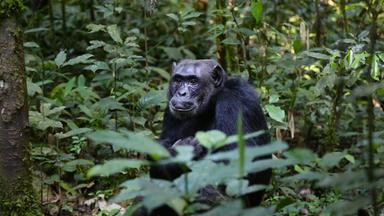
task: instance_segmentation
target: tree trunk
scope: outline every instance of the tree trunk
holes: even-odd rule
[[[27,138],[28,111],[27,107],[25,71],[22,35],[22,32],[15,18],[8,14],[4,16],[0,16],[0,186],[0,215],[41,215],[36,195],[33,190],[30,168],[30,148]]]

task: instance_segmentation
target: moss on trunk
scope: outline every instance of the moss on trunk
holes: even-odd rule
[[[6,16],[0,16],[0,186],[0,215],[9,216],[16,216],[42,215],[40,209],[37,197],[33,189],[30,169],[31,165],[30,158],[30,148],[27,137],[28,114],[26,94],[26,85],[22,33],[15,18],[9,14]],[[3,13],[3,9],[4,2],[2,2],[0,9]],[[5,4],[12,2],[7,0]],[[10,10],[14,10],[12,6]]]
[[[28,175],[24,176],[20,176],[17,180],[13,182],[9,182],[8,179],[0,178],[0,183],[2,186],[0,190],[0,215],[9,216],[38,216],[42,215],[39,204],[37,201],[37,197],[35,193],[31,188],[31,183]]]

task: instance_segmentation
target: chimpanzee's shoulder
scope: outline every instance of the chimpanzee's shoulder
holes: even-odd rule
[[[258,102],[258,95],[257,93],[251,85],[245,80],[239,77],[231,77],[225,82],[224,87],[224,91],[222,91],[222,96],[226,97],[233,96],[238,100],[239,100],[248,104],[249,104],[253,102]]]

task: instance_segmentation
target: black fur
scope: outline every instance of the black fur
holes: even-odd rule
[[[195,116],[189,119],[178,119],[171,114],[168,106],[164,114],[163,131],[160,138],[160,143],[169,149],[177,140],[189,137],[194,136],[197,131],[205,131],[215,129],[219,130],[229,135],[236,134],[236,123],[239,111],[241,111],[243,115],[243,127],[244,133],[249,133],[261,130],[266,130],[267,126],[263,112],[262,112],[256,92],[252,88],[247,82],[239,78],[231,78],[226,81],[223,88],[212,100],[212,102],[206,112],[198,116]],[[269,142],[270,137],[266,134],[256,138],[248,140],[246,145],[251,146],[261,145]],[[231,149],[235,148],[235,144],[225,147],[225,149]]]
[[[258,96],[251,86],[245,81],[240,78],[225,78],[221,88],[209,99],[209,103],[205,110],[197,115],[186,118],[179,118],[171,113],[168,105],[164,115],[163,130],[160,139],[160,143],[172,152],[172,146],[177,142],[195,146],[199,145],[196,141],[192,139],[198,131],[204,131],[216,129],[221,131],[228,135],[236,134],[236,124],[239,112],[242,112],[243,133],[249,133],[261,130],[268,131],[267,124],[264,115],[260,106]],[[150,171],[151,178],[155,178],[172,180],[178,177],[186,171],[183,166],[172,164],[172,165],[152,167]],[[261,172],[246,176],[251,185],[256,184],[269,184],[271,176],[271,170]],[[246,207],[256,206],[260,204],[263,195],[263,191],[248,194],[243,197],[244,203]],[[246,141],[247,146],[255,146],[269,143],[270,137],[268,133],[264,133],[263,135],[250,139]],[[151,215],[173,215],[172,210],[165,206],[154,210]],[[222,147],[219,151],[224,151],[236,148],[236,143]],[[204,151],[196,151],[200,154],[204,154]],[[198,158],[204,155],[197,155]],[[171,91],[169,96],[172,97]]]

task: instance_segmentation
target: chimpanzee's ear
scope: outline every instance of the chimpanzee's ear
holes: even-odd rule
[[[174,72],[177,65],[177,63],[176,62],[172,62],[172,74]]]
[[[222,65],[216,64],[213,69],[212,72],[211,76],[213,80],[214,84],[214,85],[216,88],[222,86],[224,83],[226,79],[226,75],[224,69],[220,66]]]

